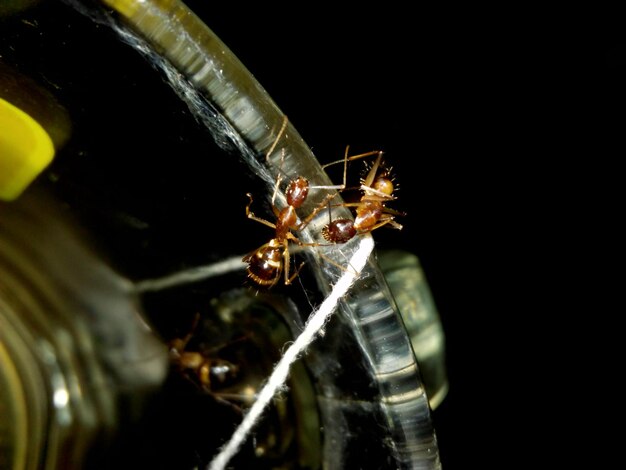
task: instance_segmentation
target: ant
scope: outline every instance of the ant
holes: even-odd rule
[[[349,147],[347,145],[343,161],[344,165],[343,184],[339,186],[340,190],[346,190],[347,165],[348,161],[370,156],[377,155],[376,159],[364,178],[361,178],[359,188],[363,193],[358,202],[338,204],[347,207],[356,207],[356,216],[354,220],[342,218],[330,221],[322,230],[323,238],[332,243],[345,243],[358,234],[368,233],[382,226],[387,225],[399,230],[404,227],[393,219],[397,216],[404,216],[405,212],[401,212],[385,207],[389,201],[395,200],[393,179],[388,168],[382,163],[383,151],[372,151],[357,155],[348,157]],[[335,161],[323,166],[324,168],[339,162]]]
[[[276,181],[275,188],[271,203],[273,212],[276,216],[276,223],[257,217],[250,209],[253,200],[251,194],[247,193],[249,200],[246,210],[246,216],[275,230],[274,238],[243,258],[248,265],[246,269],[249,278],[261,286],[271,287],[276,284],[284,271],[284,285],[290,285],[296,277],[304,264],[304,261],[291,275],[289,245],[290,241],[302,246],[310,246],[318,244],[306,244],[300,241],[291,231],[301,231],[313,218],[333,198],[334,194],[329,195],[303,220],[299,223],[296,212],[306,201],[311,186],[306,178],[299,176],[289,182],[285,191],[287,206],[280,210],[274,204],[281,178],[279,176]],[[266,158],[270,155],[284,132],[287,122],[286,116],[283,125],[269,151]]]
[[[215,357],[210,357],[206,354],[196,351],[187,351],[186,348],[194,333],[197,327],[200,315],[196,314],[193,324],[189,333],[183,338],[175,338],[169,342],[170,362],[177,367],[186,378],[217,398],[219,394],[215,391],[221,386],[227,385],[237,378],[239,373],[239,367],[227,360]]]

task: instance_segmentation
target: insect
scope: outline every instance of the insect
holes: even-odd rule
[[[194,322],[190,331],[185,337],[172,339],[169,343],[170,361],[187,379],[199,386],[207,392],[218,397],[220,388],[233,382],[237,377],[239,373],[239,367],[229,361],[209,354],[196,351],[188,351],[187,346],[194,334],[199,320],[199,313],[195,317]]]
[[[301,246],[318,246],[318,244],[309,244],[301,242],[292,232],[302,230],[320,210],[322,210],[334,195],[329,195],[303,220],[299,222],[296,210],[301,207],[307,197],[310,187],[306,178],[300,176],[290,181],[285,191],[287,206],[279,211],[272,200],[272,207],[277,216],[276,224],[258,217],[249,210],[253,201],[252,195],[248,193],[249,202],[245,209],[247,217],[275,229],[274,238],[243,258],[244,262],[248,263],[247,270],[248,277],[261,286],[271,287],[277,283],[284,272],[284,285],[290,285],[298,274],[304,262],[291,274],[289,242],[293,242]]]
[[[305,202],[311,188],[307,179],[300,175],[289,182],[285,190],[287,206],[280,210],[274,204],[280,181],[280,176],[277,179],[271,204],[273,211],[276,216],[276,223],[258,217],[250,210],[253,200],[252,195],[248,193],[249,202],[246,208],[246,216],[275,230],[274,236],[271,240],[242,258],[248,265],[246,269],[249,278],[260,286],[271,287],[277,283],[284,272],[284,285],[290,285],[298,274],[304,263],[303,263],[291,274],[289,243],[293,242],[301,246],[310,246],[316,244],[306,244],[300,241],[292,232],[302,230],[320,210],[322,210],[335,194],[330,194],[303,220],[299,222],[296,212]],[[285,119],[283,126],[269,152],[273,151],[276,143],[283,133],[286,123]]]
[[[343,183],[340,187],[341,191],[346,189],[347,167],[348,161],[376,155],[377,157],[364,178],[361,178],[359,188],[362,192],[362,196],[358,202],[343,203],[338,205],[348,207],[355,207],[355,220],[343,218],[332,220],[322,229],[323,238],[332,243],[344,243],[352,239],[355,235],[367,233],[385,225],[388,225],[398,230],[402,229],[402,225],[395,221],[395,216],[405,216],[404,212],[397,211],[387,207],[387,203],[396,199],[393,193],[395,189],[390,170],[382,163],[383,151],[373,151],[349,157],[349,147],[346,147],[344,158],[344,170]],[[338,162],[333,162],[323,166],[327,167]]]

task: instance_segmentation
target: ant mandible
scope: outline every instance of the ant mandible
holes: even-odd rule
[[[340,187],[340,191],[346,189],[347,167],[348,161],[375,155],[378,156],[365,177],[361,179],[359,188],[363,193],[358,202],[338,204],[342,206],[356,208],[356,216],[354,220],[343,218],[332,220],[322,229],[322,236],[331,243],[345,243],[356,235],[370,232],[384,225],[388,225],[396,229],[401,230],[403,226],[394,220],[396,216],[402,216],[406,214],[389,208],[385,204],[396,199],[393,194],[395,189],[390,171],[382,164],[383,151],[373,151],[348,157],[349,147],[347,145],[343,161],[344,165],[343,183]],[[339,162],[332,162],[323,166],[324,168]]]
[[[335,195],[329,194],[303,221],[299,222],[296,212],[306,201],[310,187],[308,180],[300,175],[289,182],[285,191],[287,206],[281,210],[277,209],[274,203],[280,181],[280,175],[276,181],[275,189],[272,199],[272,209],[276,216],[276,223],[257,217],[250,209],[253,200],[251,194],[247,193],[249,200],[246,210],[246,216],[275,230],[274,238],[243,258],[248,265],[246,269],[249,278],[259,285],[267,287],[271,287],[277,283],[284,271],[284,285],[291,284],[304,264],[303,262],[290,276],[290,264],[289,241],[293,242],[301,246],[311,246],[300,241],[292,232],[302,230],[313,218]],[[284,132],[287,124],[287,118],[285,117],[281,128],[266,157],[268,158]]]

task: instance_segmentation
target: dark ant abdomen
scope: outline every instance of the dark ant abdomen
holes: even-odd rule
[[[283,245],[273,246],[275,239],[263,246],[243,260],[248,263],[247,270],[248,276],[255,282],[260,285],[269,286],[274,285],[278,280],[283,268]]]
[[[322,232],[323,237],[328,241],[334,243],[345,243],[355,236],[357,231],[352,220],[346,219],[336,219],[323,227]]]
[[[299,176],[290,182],[285,191],[286,199],[289,206],[293,206],[295,208],[299,208],[303,204],[307,197],[309,192],[309,184],[306,178]]]

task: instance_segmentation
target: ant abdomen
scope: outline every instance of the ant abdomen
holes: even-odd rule
[[[336,219],[322,228],[322,234],[325,240],[334,243],[345,243],[355,236],[357,232],[354,222],[349,219]]]
[[[288,205],[293,207],[298,208],[303,204],[306,199],[308,195],[309,189],[309,184],[307,179],[301,176],[299,176],[291,181],[288,185],[285,191],[286,199]]]
[[[258,284],[264,286],[270,286],[275,284],[280,277],[283,267],[283,258],[284,246],[277,243],[276,239],[272,239],[270,242],[264,245],[253,253],[245,257],[243,261],[248,263],[246,270],[249,278]]]

